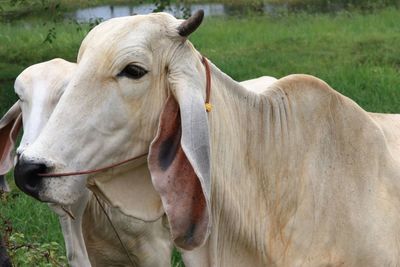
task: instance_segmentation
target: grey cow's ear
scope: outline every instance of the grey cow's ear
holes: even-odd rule
[[[20,104],[18,100],[9,110],[3,117],[0,121],[0,175],[4,175],[13,167],[14,163],[14,152],[15,142],[17,138],[19,132],[22,126],[22,117]]]
[[[150,147],[148,161],[154,187],[161,197],[162,202],[170,224],[171,234],[175,244],[182,249],[190,250],[203,245],[207,239],[211,228],[211,217],[210,194],[211,189],[210,172],[210,142],[207,116],[204,106],[204,100],[201,93],[200,88],[195,88],[197,83],[191,83],[188,76],[186,80],[182,79],[175,84],[174,92],[175,96],[170,92],[160,116],[157,134]]]

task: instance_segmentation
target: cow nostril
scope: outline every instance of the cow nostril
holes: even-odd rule
[[[40,173],[44,173],[46,168],[44,167],[45,168],[39,167],[36,173],[32,173],[32,177],[31,175],[30,179],[27,179],[27,186],[32,188],[33,189],[37,187],[40,183],[41,177],[37,175]]]
[[[36,163],[28,162],[23,160],[19,160],[16,165],[14,173],[14,176],[16,184],[21,190],[30,195],[38,199],[39,198],[38,194],[41,186],[42,181],[42,177],[37,174],[41,173],[45,173],[48,169],[46,165],[42,163]]]

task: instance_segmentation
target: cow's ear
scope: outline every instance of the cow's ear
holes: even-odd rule
[[[191,250],[204,244],[209,234],[211,226],[211,217],[210,194],[211,189],[210,172],[210,151],[208,123],[203,97],[200,91],[203,83],[196,83],[190,76],[185,79],[175,80],[175,84],[171,86],[176,95],[169,94],[159,120],[158,132],[150,147],[148,163],[154,186],[160,195],[169,221],[172,237],[175,244],[182,249]]]
[[[211,193],[210,168],[210,142],[208,126],[208,121],[203,94],[205,90],[205,77],[198,67],[201,65],[198,55],[194,56],[193,49],[190,49],[190,45],[181,45],[182,53],[171,61],[168,71],[169,95],[160,115],[157,135],[150,145],[148,163],[154,187],[160,195],[164,209],[170,224],[170,231],[175,245],[187,251],[203,245],[206,241],[211,229],[211,210],[210,197]],[[185,39],[199,27],[205,13],[200,9],[177,27],[178,34]]]
[[[0,175],[3,175],[9,171],[14,165],[14,151],[15,143],[22,125],[22,117],[20,105],[20,101],[17,101],[0,120]]]

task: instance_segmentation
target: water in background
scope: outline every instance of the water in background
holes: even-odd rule
[[[186,17],[195,11],[200,9],[204,10],[206,16],[233,16],[261,14],[276,15],[299,12],[316,13],[333,13],[350,9],[359,9],[363,11],[370,11],[387,6],[400,6],[400,0],[384,0],[382,1],[372,0],[308,0],[306,1],[282,1],[278,3],[268,3],[265,1],[252,1],[248,4],[203,3],[199,4],[172,4],[164,11],[181,18]],[[88,8],[83,8],[67,14],[67,17],[74,19],[80,22],[86,22],[98,19],[105,20],[116,17],[150,13],[157,9],[156,5],[152,4],[143,4],[139,5],[105,5]]]
[[[140,4],[142,5],[129,6],[105,5],[89,8],[79,9],[72,13],[69,13],[68,16],[75,19],[80,22],[86,22],[95,19],[101,19],[106,20],[111,18],[139,14],[147,14],[153,12],[157,7],[153,4]],[[183,5],[177,4],[173,4],[163,11],[181,18],[186,16],[197,10],[202,9],[204,10],[205,16],[228,16],[256,12],[264,12],[263,6],[257,6],[230,5],[219,3],[208,3],[206,4],[187,4]],[[269,12],[273,11],[273,7],[267,4],[265,11]]]

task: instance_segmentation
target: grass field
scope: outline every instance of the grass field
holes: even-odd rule
[[[400,12],[395,9],[388,8],[369,14],[362,14],[355,12],[345,12],[335,15],[311,15],[303,14],[278,16],[274,17],[256,16],[245,18],[207,18],[200,29],[190,38],[199,50],[225,72],[237,80],[244,80],[264,75],[279,77],[294,73],[305,73],[314,75],[324,80],[334,88],[357,102],[368,111],[400,113],[400,27]],[[2,115],[15,100],[12,88],[13,80],[26,66],[56,57],[61,57],[73,61],[76,57],[80,42],[89,28],[84,26],[80,31],[76,31],[77,25],[47,22],[44,26],[42,20],[34,19],[28,22],[0,23],[0,111]],[[12,193],[4,197],[0,206],[0,215],[12,222],[14,230],[24,234],[27,241],[40,243],[54,241],[63,243],[56,216],[50,213],[46,205],[37,202],[25,196],[14,189]],[[55,27],[56,39],[51,43],[42,43],[51,27]]]

